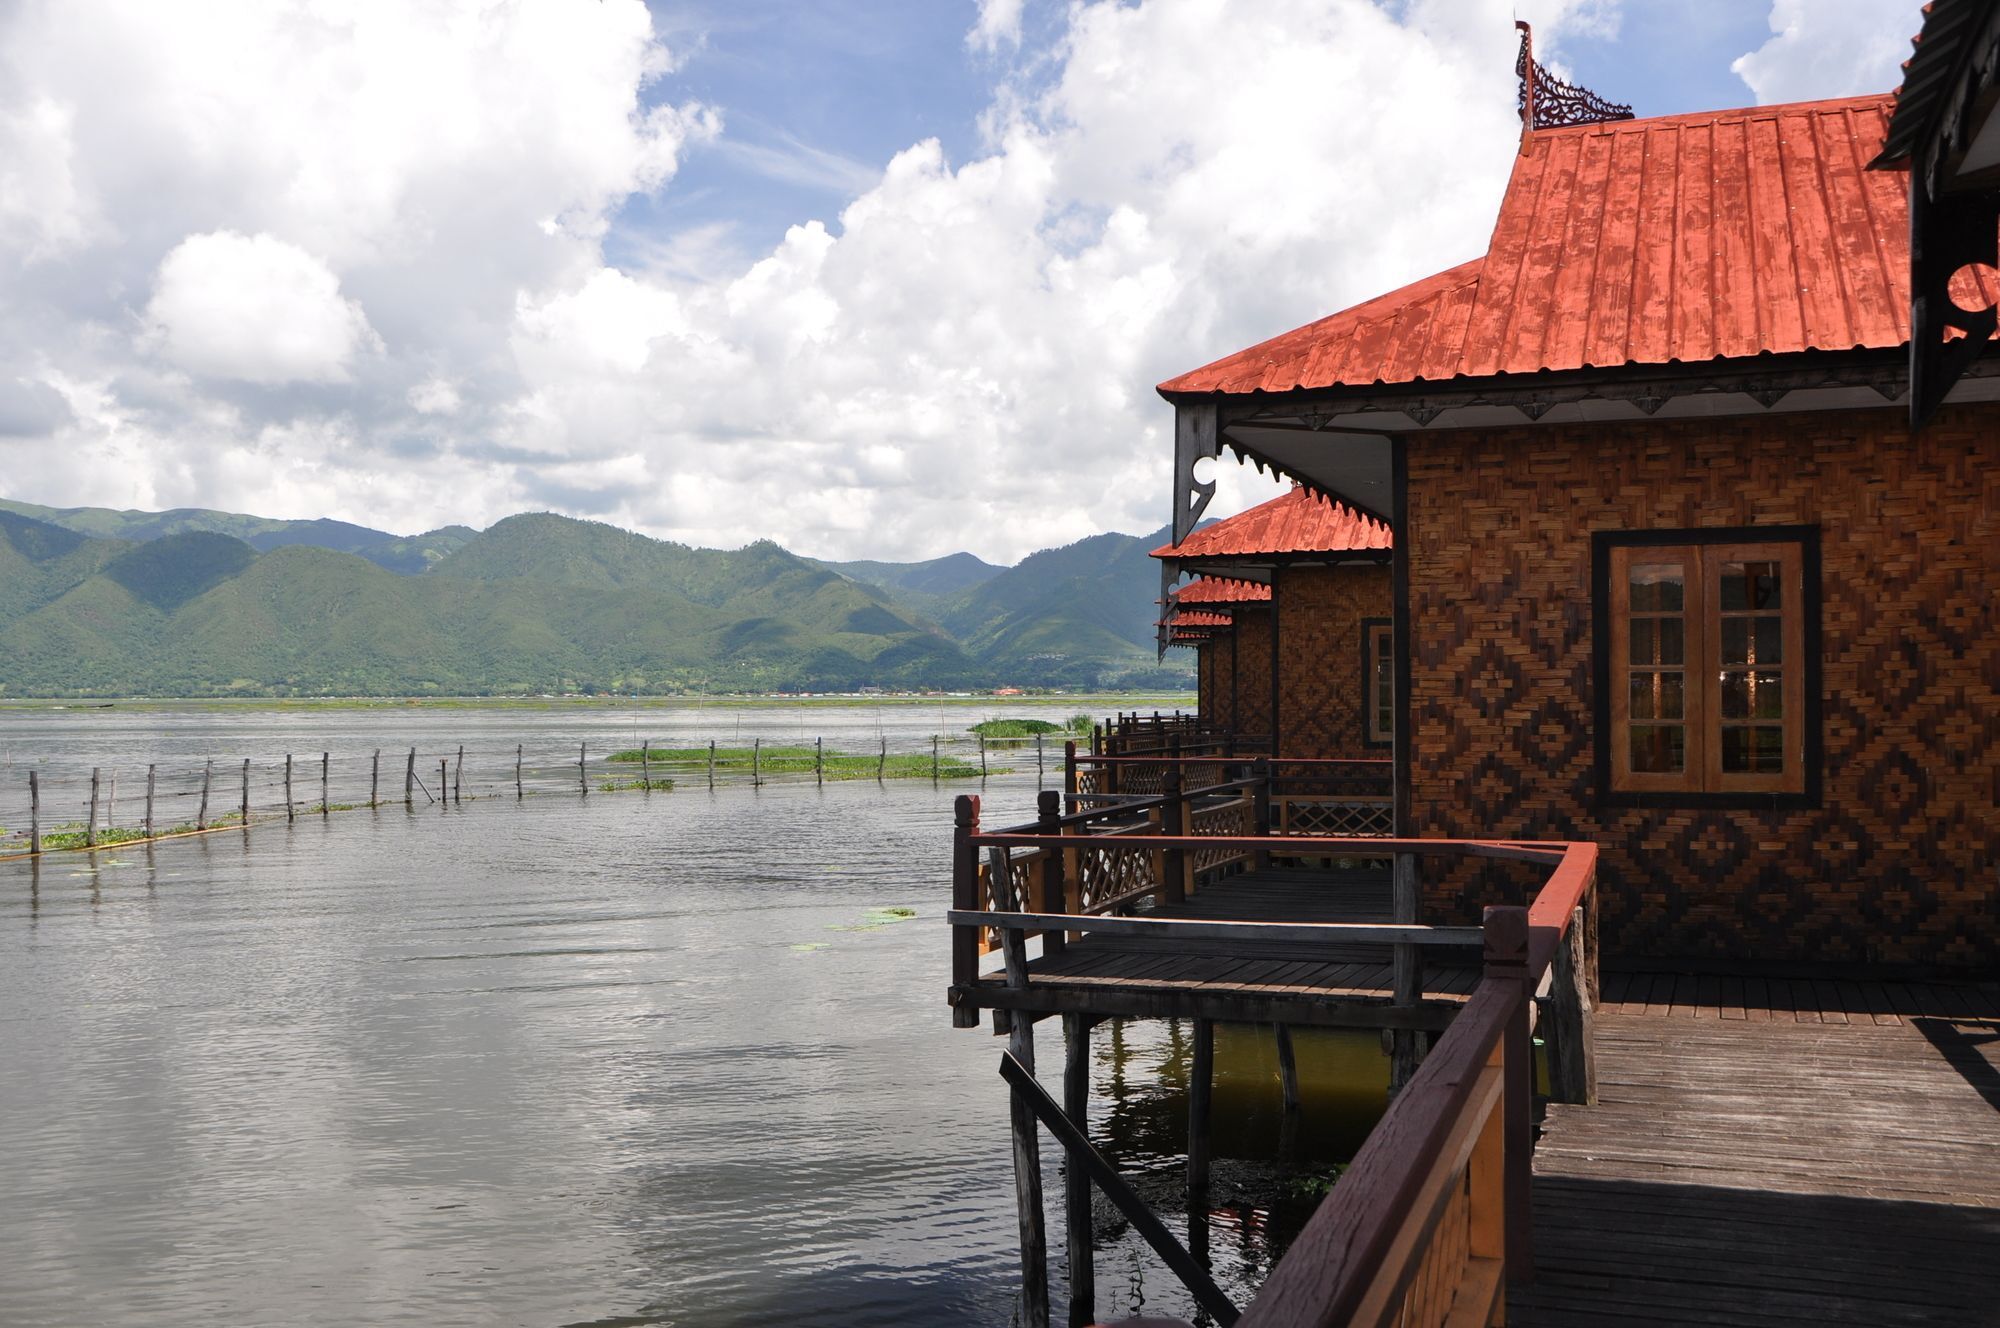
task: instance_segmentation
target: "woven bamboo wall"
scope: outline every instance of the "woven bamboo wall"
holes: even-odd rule
[[[1308,759],[1355,759],[1387,756],[1386,749],[1365,744],[1362,619],[1388,617],[1392,610],[1392,581],[1388,566],[1289,567],[1278,570],[1273,598],[1279,618],[1278,648],[1280,755]]]
[[[1196,657],[1196,708],[1198,716],[1206,723],[1215,723],[1214,670],[1215,643],[1211,640],[1194,642],[1192,646]]]
[[[1411,550],[1413,818],[1420,834],[1591,838],[1601,843],[1605,944],[1619,954],[1909,963],[1963,968],[2000,962],[2000,435],[2000,408],[1949,408],[1914,442],[1898,409],[1689,422],[1525,428],[1412,437],[1409,446],[1409,522],[1398,541]],[[1819,810],[1780,812],[1600,809],[1594,805],[1590,532],[1793,523],[1822,526],[1823,801]]]
[[[1247,735],[1269,735],[1271,731],[1272,610],[1266,605],[1242,605],[1233,610],[1233,634],[1236,639],[1235,686],[1236,732]]]
[[[1235,728],[1233,652],[1233,631],[1218,633],[1212,637],[1208,650],[1212,675],[1213,710],[1204,709],[1203,713],[1217,729],[1228,730]]]

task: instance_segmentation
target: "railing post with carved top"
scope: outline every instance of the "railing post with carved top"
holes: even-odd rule
[[[1181,770],[1176,763],[1165,767],[1162,780],[1162,834],[1169,836],[1180,836],[1189,833]],[[1184,903],[1186,850],[1172,847],[1162,853],[1160,866],[1163,901],[1169,904]]]
[[[1258,837],[1267,837],[1273,834],[1273,781],[1272,764],[1267,757],[1259,757],[1254,763],[1253,771],[1254,787],[1254,830]],[[1269,852],[1261,849],[1253,854],[1253,867],[1260,869],[1268,867],[1270,860]]]
[[[1502,1072],[1504,1125],[1505,1257],[1508,1280],[1523,1283],[1533,1281],[1533,1253],[1531,1193],[1533,1133],[1532,1114],[1533,1069],[1529,1021],[1532,992],[1527,969],[1529,930],[1527,909],[1518,906],[1488,907],[1484,912],[1484,974],[1488,980],[1499,979],[1514,983],[1517,994],[1502,1037]]]
[[[1032,906],[1040,911],[1054,913],[1066,912],[1064,872],[1065,855],[1059,847],[1045,845],[1039,872],[1038,897]],[[1060,814],[1060,795],[1052,790],[1044,790],[1037,795],[1037,834],[1056,838],[1061,835]],[[1066,946],[1066,933],[1059,930],[1043,933],[1044,958],[1052,958],[1061,954]]]
[[[976,912],[981,906],[978,876],[978,850],[972,839],[979,833],[980,799],[975,795],[959,795],[954,803],[953,874],[953,908]],[[953,1026],[963,1028],[976,1027],[979,1021],[977,1008],[960,1002],[960,992],[976,984],[978,973],[978,927],[969,925],[954,925],[952,938]]]

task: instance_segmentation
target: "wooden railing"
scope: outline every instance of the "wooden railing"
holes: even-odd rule
[[[1533,1067],[1530,1037],[1539,1020],[1547,1047],[1553,1097],[1586,1104],[1596,1098],[1590,1024],[1597,1002],[1595,844],[1190,834],[1174,824],[1168,797],[1059,818],[1048,801],[1037,824],[981,833],[976,798],[961,798],[956,836],[959,871],[954,897],[954,1022],[976,1024],[978,1006],[962,999],[979,981],[980,936],[993,936],[1003,953],[1005,984],[1024,996],[1032,981],[1024,939],[1039,932],[1047,949],[1080,932],[1164,935],[1190,943],[1256,940],[1386,945],[1398,955],[1397,1000],[1404,999],[1402,968],[1421,971],[1416,957],[1424,947],[1480,945],[1485,969],[1477,988],[1399,1092],[1353,1163],[1282,1260],[1239,1322],[1258,1328],[1353,1325],[1441,1328],[1502,1322],[1504,1285],[1532,1278],[1532,1236],[1528,1195],[1532,1142]],[[1354,857],[1361,847],[1398,862],[1399,886],[1415,894],[1415,860],[1429,856],[1513,860],[1551,869],[1528,907],[1488,907],[1480,927],[1350,923],[1243,923],[1181,918],[1111,917],[1072,907],[1066,894],[1022,892],[988,901],[971,888],[980,854],[991,853],[1000,879],[1013,879],[1012,863],[1029,854],[1158,853],[1158,898],[1187,881],[1174,871],[1203,852],[1245,859],[1283,851]],[[1084,833],[1121,815],[1128,819],[1114,834]]]
[[[1258,780],[1273,815],[1258,824],[1257,833],[1386,836],[1394,832],[1391,762],[1385,759],[1273,759],[1231,750],[1215,750],[1174,740],[1161,754],[1088,755],[1066,744],[1064,790],[1073,799],[1085,802],[1139,799],[1164,793],[1170,772],[1178,768],[1183,787],[1196,788],[1237,780]]]

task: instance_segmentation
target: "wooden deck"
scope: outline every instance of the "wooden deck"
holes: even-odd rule
[[[2000,1324],[2000,1004],[1995,987],[1606,974],[1596,1030],[1600,1100],[1596,1107],[1551,1106],[1535,1153],[1533,1193],[1536,1281],[1509,1293],[1509,1322],[1534,1328],[1606,1324],[1791,1325]]]
[[[1228,942],[1087,934],[1071,939],[1061,954],[1029,962],[1030,987],[1010,993],[1000,975],[981,980],[981,1003],[1038,1011],[1340,1026],[1443,1028],[1479,979],[1476,950],[1460,965],[1431,957],[1425,966],[1425,1000],[1413,1009],[1391,1007],[1392,964],[1386,947],[1233,940]],[[1240,922],[1387,922],[1391,916],[1391,885],[1387,871],[1348,871],[1276,866],[1242,873],[1205,886],[1180,905],[1162,905],[1143,915],[1148,918]]]

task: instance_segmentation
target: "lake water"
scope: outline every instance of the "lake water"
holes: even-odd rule
[[[788,783],[651,793],[510,795],[513,742],[566,747],[589,715],[484,709],[450,712],[24,712],[0,713],[8,761],[57,771],[259,751],[468,746],[468,795],[475,751],[505,755],[506,796],[306,818],[149,845],[0,864],[0,1324],[696,1324],[1008,1324],[1018,1278],[1000,1041],[948,1025],[949,804],[967,783]],[[1093,1132],[1128,1171],[1170,1172],[1182,1147],[1184,1029],[1136,1022],[1097,1034]],[[1306,1038],[1306,1164],[1344,1156],[1380,1099],[1379,1054],[1367,1041]],[[1218,1045],[1219,1149],[1255,1160],[1276,1156],[1275,1058],[1262,1030],[1226,1030]],[[1219,1278],[1240,1294],[1257,1281],[1309,1202],[1222,1202],[1208,1221]],[[1189,1298],[1132,1235],[1106,1222],[1098,1245],[1099,1312],[1192,1312]],[[750,710],[642,719],[643,736],[677,740],[769,724],[772,737],[867,737],[893,720],[832,710]],[[989,823],[1030,816],[1038,782],[1032,771],[984,781]],[[1062,1266],[1057,1151],[1046,1144],[1057,1296]],[[591,737],[621,743],[634,731],[628,714],[595,716]],[[905,739],[938,731],[936,712],[893,719]],[[1060,1038],[1044,1024],[1044,1067],[1059,1078]]]

